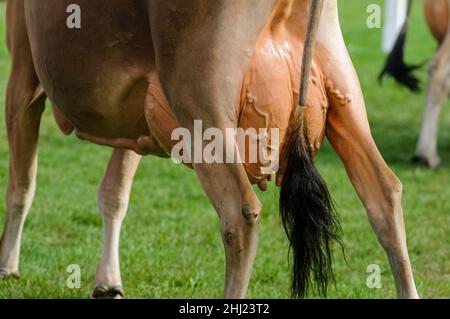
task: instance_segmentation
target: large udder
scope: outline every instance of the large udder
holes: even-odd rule
[[[259,183],[272,173],[277,171],[279,167],[283,167],[283,148],[290,133],[289,128],[294,126],[295,120],[294,116],[299,92],[302,49],[302,43],[301,39],[290,37],[288,33],[279,33],[276,37],[267,29],[261,36],[258,42],[257,48],[242,83],[241,92],[239,98],[238,127],[246,133],[245,138],[236,138],[241,150],[241,159],[251,183]],[[150,85],[147,97],[146,108],[146,114],[151,133],[166,153],[170,156],[173,146],[179,142],[171,140],[172,131],[179,127],[155,74],[150,78]],[[313,64],[307,107],[303,111],[306,117],[308,136],[313,150],[319,149],[323,139],[326,114],[328,103],[322,74],[317,65]]]

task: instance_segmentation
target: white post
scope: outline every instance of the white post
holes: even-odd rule
[[[392,49],[403,25],[406,19],[407,13],[408,0],[385,0],[385,17],[383,31],[382,48],[385,53],[389,53]]]

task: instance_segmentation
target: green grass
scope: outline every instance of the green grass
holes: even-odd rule
[[[127,296],[134,298],[216,298],[222,295],[224,270],[224,254],[219,232],[218,218],[206,198],[193,172],[175,165],[170,161],[153,158],[145,158],[135,180],[130,207],[121,238],[121,266]],[[55,126],[51,113],[47,110],[43,120],[39,150],[40,162],[37,194],[24,232],[21,262],[21,279],[0,282],[0,298],[86,298],[90,293],[102,245],[101,219],[96,208],[96,190],[106,166],[110,150],[63,136]],[[410,166],[410,159],[415,147],[423,111],[424,95],[413,95],[388,80],[381,88],[376,79],[384,58],[380,50],[380,30],[371,30],[366,27],[366,8],[369,3],[383,4],[381,0],[340,0],[342,25],[347,43],[361,79],[374,136],[382,153],[392,168],[401,179],[405,189],[403,202],[411,257],[420,294],[426,298],[450,297],[449,224],[450,220],[450,112],[445,112],[440,137],[440,151],[444,165],[435,172]],[[348,266],[337,248],[334,268],[337,275],[337,286],[331,289],[330,298],[395,298],[395,288],[386,258],[370,227],[364,210],[347,178],[341,163],[330,146],[326,145],[318,159],[318,165],[330,188],[339,209],[348,261]],[[252,298],[288,298],[290,285],[287,258],[287,242],[278,215],[278,191],[272,187],[267,193],[259,195],[264,205],[259,249],[248,296]],[[435,46],[425,26],[419,4],[416,4],[408,46],[408,61],[422,62],[432,57]],[[0,114],[0,193],[5,193],[8,157],[3,112]],[[66,288],[66,267],[71,264],[80,264],[82,272],[82,287],[79,291]],[[366,287],[366,267],[371,264],[380,264],[382,271],[382,289],[371,290]],[[6,48],[0,45],[0,100],[4,100],[9,64]],[[4,3],[0,7],[0,35],[4,34]],[[426,81],[426,68],[420,72],[421,80]],[[5,217],[0,213],[0,224]]]

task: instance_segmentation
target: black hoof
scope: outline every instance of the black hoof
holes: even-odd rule
[[[92,296],[93,299],[123,299],[124,297],[124,291],[122,287],[120,286],[110,287],[103,285],[98,285],[94,290]]]
[[[441,162],[440,163],[440,159],[438,158],[435,160],[431,160],[421,155],[415,155],[412,160],[413,163],[420,166],[434,169],[439,167]]]
[[[430,163],[429,163],[428,159],[422,156],[417,156],[417,155],[412,158],[413,165],[414,164],[427,167],[431,167]]]

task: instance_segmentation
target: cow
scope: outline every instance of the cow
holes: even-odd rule
[[[413,162],[420,165],[431,168],[436,168],[441,165],[441,161],[438,151],[438,136],[440,116],[447,97],[450,93],[450,32],[449,25],[450,7],[449,0],[424,0],[424,13],[427,24],[432,35],[439,45],[438,49],[429,67],[429,80],[423,122],[417,147],[413,158]],[[413,0],[409,0],[409,7],[407,19],[394,47],[389,56],[381,77],[387,74],[391,76],[401,84],[409,88],[411,91],[416,92],[420,90],[420,86],[419,79],[412,73],[422,65],[409,65],[404,62],[404,49]]]
[[[126,214],[133,177],[143,155],[170,157],[175,145],[171,134],[179,127],[195,134],[195,122],[202,121],[203,129],[215,129],[222,133],[231,128],[275,128],[279,130],[279,144],[263,136],[252,137],[266,145],[267,150],[279,155],[278,162],[197,162],[185,153],[195,152],[194,145],[181,154],[192,160],[184,162],[194,170],[206,194],[219,216],[226,257],[224,298],[244,298],[249,284],[258,241],[258,229],[262,206],[251,184],[258,184],[263,191],[272,179],[280,188],[280,212],[292,249],[293,268],[292,287],[293,297],[306,297],[312,285],[325,297],[328,283],[332,278],[331,242],[339,239],[337,221],[329,191],[314,165],[313,159],[327,136],[341,158],[353,184],[367,211],[369,219],[390,261],[399,298],[418,298],[408,253],[401,201],[402,185],[383,159],[371,135],[359,80],[345,46],[339,22],[337,0],[133,0],[9,0],[7,6],[7,42],[13,63],[7,92],[6,115],[10,160],[6,207],[6,222],[0,248],[0,272],[3,277],[18,275],[21,232],[32,203],[36,185],[37,145],[40,119],[47,99],[51,102],[56,119],[63,132],[113,149],[109,164],[98,194],[98,202],[104,225],[104,249],[96,275],[92,298],[120,298],[124,296],[118,258],[120,229]],[[77,5],[82,11],[81,28],[66,28],[68,5]],[[237,149],[236,138],[228,138],[221,149]]]

